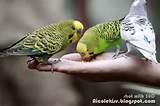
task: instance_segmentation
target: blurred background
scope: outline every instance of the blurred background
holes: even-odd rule
[[[26,57],[9,57],[7,58],[1,58],[0,61],[0,106],[98,106],[101,104],[93,104],[91,99],[97,98],[101,99],[108,98],[122,98],[126,94],[143,94],[137,91],[128,90],[121,88],[121,84],[125,84],[122,82],[92,83],[84,81],[80,79],[62,74],[58,73],[53,74],[49,73],[34,71],[28,69],[26,63]],[[131,4],[133,0],[0,0],[0,49],[8,46],[15,41],[20,38],[28,32],[32,32],[33,30],[42,26],[61,21],[68,19],[77,19],[83,22],[86,28],[91,26],[102,22],[106,22],[122,18],[128,13]],[[148,0],[148,4],[149,18],[153,24],[156,33],[157,45],[157,57],[160,62],[160,46],[158,46],[160,37],[159,35],[160,33],[160,5],[159,7],[160,1],[158,0]],[[159,106],[160,102],[160,96],[156,95],[156,104],[148,104],[147,106]],[[68,52],[75,52],[69,48],[57,56],[59,56]],[[145,104],[135,105],[138,106],[146,106]],[[122,106],[129,106],[126,104],[122,104]],[[105,106],[110,106],[109,104],[105,104]],[[75,47],[76,43],[71,46]],[[115,106],[119,105],[121,104],[117,104]]]

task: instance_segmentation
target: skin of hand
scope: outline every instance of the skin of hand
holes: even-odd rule
[[[95,61],[105,60],[103,59],[107,60],[111,60],[112,58],[112,54],[105,54],[98,56],[94,59],[92,61],[86,62],[82,61],[82,58],[80,54],[76,53],[71,53],[73,54],[69,54],[62,56],[60,60],[62,60],[59,63],[53,64],[53,70],[56,72],[60,72],[69,73],[71,72],[76,73],[76,71],[77,69],[78,74],[79,72],[81,73],[80,69],[81,71],[82,69],[81,70],[82,66],[85,71],[87,68],[92,69],[92,67],[87,65],[93,65],[91,64],[97,62]],[[34,62],[36,61],[30,61],[32,62],[28,63],[28,68],[32,69],[36,69],[40,71],[44,71],[49,72],[51,71],[51,65],[42,64],[42,63],[37,64],[37,61],[35,65]],[[54,62],[54,58],[51,58],[47,61],[51,61],[53,60]],[[31,66],[34,65],[34,67],[33,68],[29,67]],[[83,67],[84,66],[86,67]],[[76,69],[75,68],[76,66]]]
[[[112,59],[113,53],[105,53],[98,56],[96,58],[89,62],[83,62],[81,57],[80,54],[76,53],[71,53],[73,54],[68,54],[63,56],[60,60],[62,60],[58,63],[53,65],[54,66],[42,64],[35,64],[37,65],[33,68],[41,71],[51,72],[51,70],[52,66],[54,71],[71,75],[76,76],[89,81],[99,82],[118,81],[133,82],[146,84],[160,86],[160,68],[160,64],[152,64],[143,59],[136,57],[131,56],[127,57],[121,57],[117,59]],[[34,64],[31,61],[28,65],[29,66]],[[55,58],[50,58],[49,61],[53,61],[51,60]]]

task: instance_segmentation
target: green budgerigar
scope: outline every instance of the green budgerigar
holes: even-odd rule
[[[0,51],[0,57],[11,56],[29,56],[39,61],[39,62],[43,62],[46,63],[50,57],[54,54],[59,52],[65,48],[71,43],[76,41],[79,39],[83,29],[83,24],[80,22],[76,20],[66,20],[66,21],[49,25],[38,29],[31,33],[26,34],[24,37],[9,47]]]
[[[120,32],[120,24],[123,19],[119,19],[121,20],[113,21],[106,23],[98,24],[90,28],[85,32],[83,36],[78,43],[76,49],[78,53],[80,53],[84,61],[85,60],[91,60],[93,57],[106,51],[110,48],[114,46],[117,48],[117,53],[116,51],[115,56],[119,54],[120,50],[121,41]]]

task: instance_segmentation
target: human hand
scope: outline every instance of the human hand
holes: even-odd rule
[[[64,55],[59,63],[53,65],[53,69],[55,72],[59,72],[71,75],[77,76],[84,79],[92,81],[98,81],[102,82],[113,81],[125,81],[134,82],[152,85],[156,85],[160,86],[160,64],[152,64],[142,59],[135,57],[131,56],[127,57],[123,57],[116,59],[112,59],[113,54],[111,53],[105,53],[98,56],[96,58],[89,62],[83,62],[81,57],[79,54],[75,53],[72,54]],[[38,65],[34,68],[40,71],[52,72],[51,71],[51,65],[37,64]],[[51,60],[55,58],[50,58],[49,61],[53,61]]]

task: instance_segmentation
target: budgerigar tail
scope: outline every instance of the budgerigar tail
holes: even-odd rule
[[[153,62],[158,63],[156,57],[156,52],[155,48],[148,44],[149,43],[138,41],[130,41],[130,45],[131,44],[137,48],[137,50],[143,54],[143,56],[149,60],[151,60]]]
[[[158,63],[158,61],[157,61],[155,53],[151,53],[143,50],[142,49],[138,49],[144,56],[145,57],[153,62]]]
[[[16,46],[19,43],[24,40],[27,36],[25,36],[10,46],[8,47],[3,49],[0,49],[0,58],[4,57],[11,56],[11,55],[22,55],[17,52],[18,49],[18,46]],[[14,47],[14,48],[13,47]],[[12,49],[13,48],[13,49]]]
[[[6,52],[5,50],[1,49],[0,50],[0,58],[9,56]]]

